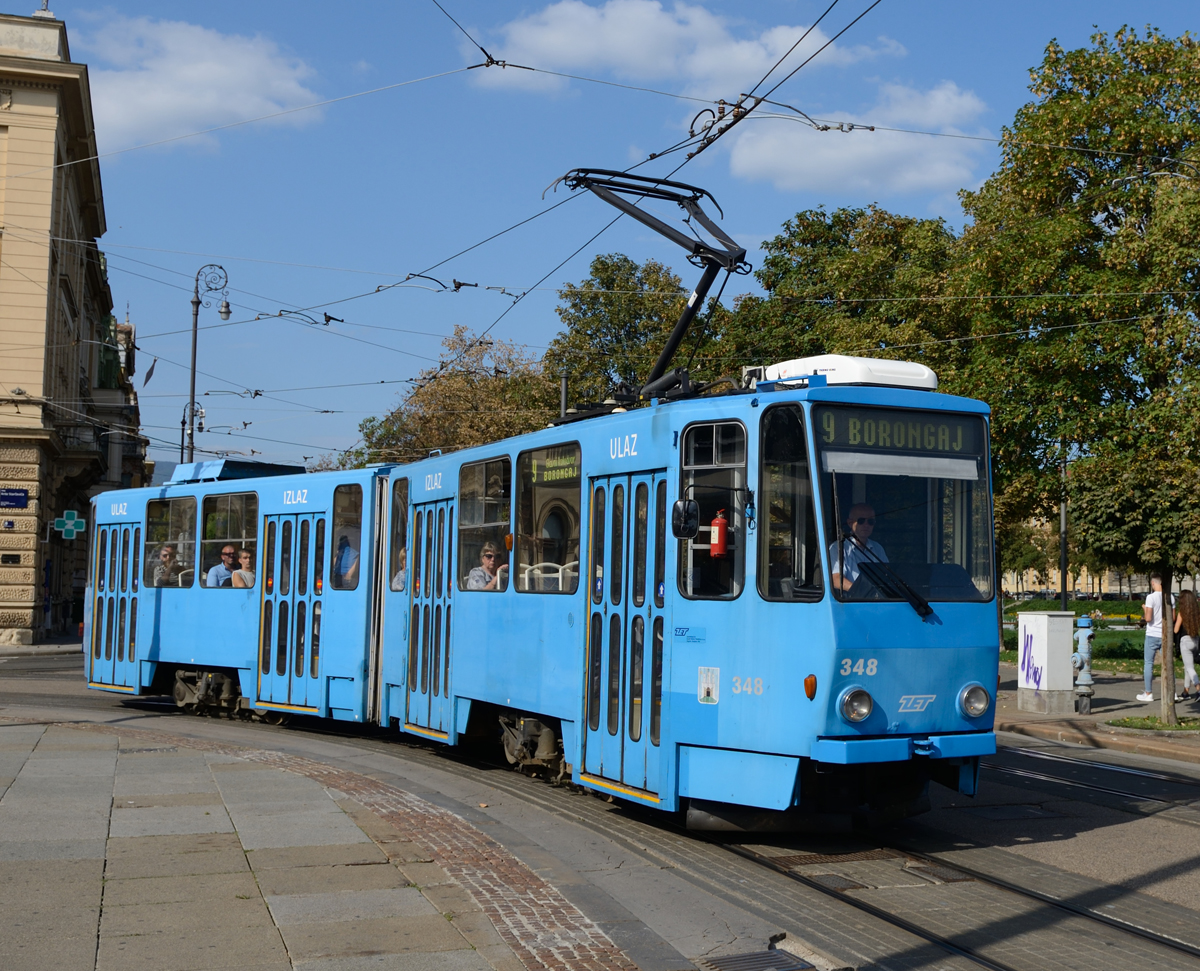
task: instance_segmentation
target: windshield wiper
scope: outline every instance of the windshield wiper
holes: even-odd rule
[[[923,619],[933,614],[933,609],[928,602],[909,585],[887,562],[880,559],[868,548],[863,547],[864,551],[874,559],[859,563],[860,572],[865,572],[876,585],[884,588],[892,595],[906,600],[919,615]]]

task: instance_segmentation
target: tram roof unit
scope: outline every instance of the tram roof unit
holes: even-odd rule
[[[863,385],[936,391],[939,382],[936,373],[925,365],[913,362],[828,354],[791,360],[770,365],[762,369],[760,380],[770,382],[822,377],[826,385]]]
[[[221,481],[287,475],[304,474],[308,471],[304,466],[226,459],[177,464],[167,485],[188,484],[210,481]]]

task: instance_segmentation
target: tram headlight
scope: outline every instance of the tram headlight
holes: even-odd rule
[[[866,690],[858,687],[850,687],[843,692],[839,702],[840,713],[845,720],[851,723],[857,724],[869,717],[873,709],[873,699]]]
[[[978,718],[987,712],[991,703],[991,698],[988,692],[981,684],[970,684],[963,688],[959,696],[959,707],[963,714],[971,718]]]

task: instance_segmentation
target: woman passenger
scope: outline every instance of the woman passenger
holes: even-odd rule
[[[232,573],[232,586],[236,588],[251,588],[255,585],[254,557],[252,552],[245,548],[241,548],[238,552],[239,568]]]

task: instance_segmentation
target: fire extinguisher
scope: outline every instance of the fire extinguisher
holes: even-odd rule
[[[711,535],[710,556],[715,558],[727,556],[728,551],[727,529],[729,523],[725,517],[725,509],[720,509],[711,524]]]

